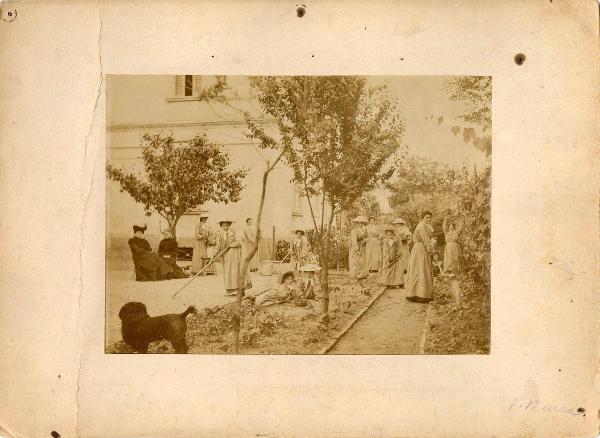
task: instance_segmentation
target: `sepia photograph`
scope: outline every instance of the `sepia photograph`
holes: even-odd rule
[[[106,80],[106,234],[105,353],[274,354],[490,354],[490,281],[492,121],[492,78],[488,76],[212,76],[190,75],[107,75]]]

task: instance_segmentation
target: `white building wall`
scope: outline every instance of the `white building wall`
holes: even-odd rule
[[[257,212],[263,174],[266,164],[265,159],[273,159],[274,151],[260,150],[244,136],[245,127],[240,110],[247,110],[259,117],[258,103],[252,100],[247,79],[243,77],[228,77],[229,88],[226,93],[237,110],[222,104],[201,102],[196,99],[175,96],[175,76],[144,76],[112,75],[107,78],[107,157],[112,165],[143,172],[141,157],[141,138],[144,133],[160,133],[173,135],[175,139],[184,141],[204,131],[210,140],[222,144],[231,159],[230,166],[234,168],[243,167],[249,169],[240,201],[228,204],[207,203],[202,209],[208,210],[209,222],[216,228],[217,221],[226,217],[233,219],[238,230],[242,228],[246,217],[254,217]],[[311,227],[312,222],[305,198],[298,200],[292,182],[292,171],[286,166],[280,163],[270,176],[262,227],[265,237],[271,237],[272,227],[276,226],[277,239],[289,238],[294,227]],[[132,225],[146,223],[151,244],[157,240],[161,228],[166,227],[166,221],[157,214],[146,217],[142,205],[136,204],[127,193],[121,193],[116,182],[107,182],[107,240],[126,238],[132,234]],[[185,215],[178,224],[178,239],[182,245],[192,244],[194,228],[198,220],[197,215]],[[211,77],[202,77],[202,82],[207,85],[215,79]]]

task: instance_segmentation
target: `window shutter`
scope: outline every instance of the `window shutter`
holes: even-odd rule
[[[201,92],[202,88],[202,76],[200,75],[194,75],[193,78],[193,94],[194,96],[198,96]]]
[[[181,75],[177,75],[176,77],[175,75],[175,96],[183,96],[184,94],[184,90],[185,76]]]

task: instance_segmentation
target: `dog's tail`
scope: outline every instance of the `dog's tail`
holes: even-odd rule
[[[186,311],[184,311],[181,315],[181,317],[185,319],[186,318],[188,314],[195,314],[197,313],[197,309],[193,306],[189,306]]]

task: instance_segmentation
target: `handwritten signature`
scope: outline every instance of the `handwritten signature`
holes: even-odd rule
[[[578,408],[570,408],[563,406],[542,403],[540,400],[522,399],[517,398],[512,401],[507,410],[510,411],[533,412],[557,413],[575,416],[585,416],[585,408],[580,407]]]

